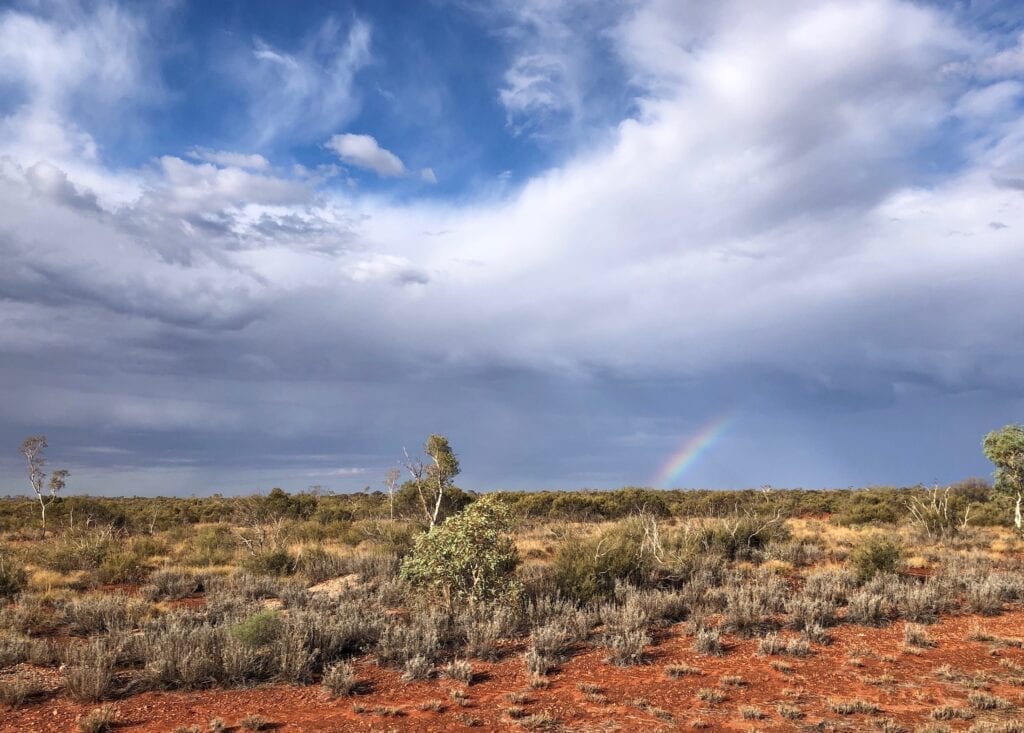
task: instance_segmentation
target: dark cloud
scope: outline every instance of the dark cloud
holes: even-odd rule
[[[272,150],[284,140],[320,144],[359,107],[355,76],[369,62],[369,25],[332,23],[297,51],[256,44],[251,107],[269,114],[244,153],[194,148],[191,160],[166,155],[136,170],[106,166],[65,108],[42,94],[32,98],[34,116],[5,115],[0,174],[0,442],[13,448],[24,434],[44,432],[81,489],[100,492],[240,490],[321,483],[340,489],[371,485],[430,432],[446,433],[463,457],[466,485],[479,488],[645,484],[687,439],[714,420],[728,426],[682,483],[718,486],[813,485],[951,480],[986,469],[977,444],[985,429],[1018,419],[1024,404],[1024,324],[1018,316],[1022,249],[1003,231],[1024,222],[1024,200],[1014,164],[1024,153],[1024,123],[1002,113],[961,125],[964,97],[983,86],[978,68],[1010,69],[1010,39],[994,44],[960,15],[894,0],[773,7],[728,2],[702,9],[651,0],[623,16],[603,11],[581,27],[605,27],[600,49],[556,44],[582,10],[573,3],[500,11],[510,30],[506,106],[533,129],[574,118],[578,153],[516,188],[455,199],[405,199],[349,190],[330,181],[335,172],[278,168]],[[608,109],[588,109],[592,59],[609,55],[628,78],[633,114],[586,135]],[[21,486],[19,468],[0,451],[0,493]],[[521,30],[538,24],[551,32],[528,37]],[[330,93],[321,109],[314,91]]]

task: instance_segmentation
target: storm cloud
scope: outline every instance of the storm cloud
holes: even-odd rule
[[[729,415],[727,431],[680,482],[693,486],[816,485],[949,481],[987,471],[978,445],[984,431],[1021,418],[1024,399],[1024,323],[1020,299],[1024,254],[1024,123],[1019,39],[981,18],[899,1],[692,5],[652,0],[592,10],[572,2],[467,10],[482,35],[504,43],[488,88],[498,129],[546,157],[518,179],[480,167],[459,190],[438,190],[404,173],[430,165],[446,182],[444,149],[429,138],[394,152],[380,147],[359,115],[362,73],[390,59],[387,22],[366,13],[349,24],[327,18],[287,49],[260,39],[226,70],[236,82],[238,119],[266,118],[234,151],[198,129],[186,148],[155,149],[140,162],[119,162],[88,110],[97,104],[131,111],[153,103],[151,89],[174,90],[164,64],[132,51],[155,31],[128,9],[110,6],[93,15],[10,9],[0,15],[1,81],[17,92],[0,111],[0,393],[0,492],[23,490],[14,448],[29,432],[49,434],[53,461],[72,469],[72,489],[102,493],[246,491],[273,486],[378,487],[386,469],[433,431],[447,434],[462,458],[469,489],[602,486],[649,483],[676,447],[710,421]],[[595,98],[594,57],[618,83],[615,100]],[[601,31],[599,48],[571,34],[578,14]],[[113,52],[64,58],[87,42]],[[369,178],[336,167],[329,146]],[[36,42],[15,52],[9,47],[26,28]]]

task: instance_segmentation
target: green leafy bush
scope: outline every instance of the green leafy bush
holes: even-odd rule
[[[292,574],[295,570],[295,558],[284,550],[277,550],[257,553],[246,557],[242,564],[243,568],[254,574],[279,576]]]
[[[417,537],[412,552],[402,563],[401,576],[415,586],[439,591],[447,601],[460,600],[473,604],[518,595],[520,588],[514,574],[520,558],[509,534],[510,521],[508,512],[504,505],[491,498],[486,498],[473,503],[462,513],[448,518],[444,523]]]
[[[280,636],[282,628],[282,622],[278,614],[273,611],[267,610],[252,615],[231,627],[231,634],[240,641],[250,647],[264,646],[273,642]]]
[[[610,594],[614,589],[617,582],[625,582],[640,587],[645,585],[652,579],[653,559],[645,546],[645,528],[641,519],[637,517],[621,521],[596,537],[582,540],[569,538],[559,548],[554,560],[555,582],[558,589],[571,598],[583,601]]]
[[[865,541],[854,549],[849,560],[861,581],[870,580],[880,573],[890,573],[896,571],[903,556],[902,547],[896,543],[876,536]]]

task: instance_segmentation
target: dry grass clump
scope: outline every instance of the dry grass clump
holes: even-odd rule
[[[784,655],[798,657],[807,656],[810,652],[809,642],[805,639],[792,637],[787,639],[772,631],[758,642],[758,653],[766,656],[777,655]]]
[[[960,708],[950,705],[942,705],[931,710],[929,716],[934,720],[948,721],[949,720],[969,720],[974,717],[974,713],[968,709]]]
[[[723,702],[727,697],[725,693],[713,688],[701,688],[697,690],[696,695],[697,699],[707,703],[716,704]]]
[[[687,676],[695,676],[703,674],[701,669],[688,665],[679,663],[667,664],[664,670],[666,675],[673,679],[678,679]]]
[[[0,681],[0,705],[4,705],[10,708],[16,708],[42,695],[47,691],[45,686],[35,680],[15,677]]]
[[[239,722],[239,726],[243,729],[249,731],[262,731],[267,729],[269,724],[268,720],[262,716],[257,714],[251,714],[242,718]]]
[[[113,730],[114,725],[118,717],[118,712],[112,705],[105,705],[86,714],[79,716],[76,721],[77,727],[80,733],[108,733]]]
[[[968,700],[973,707],[978,710],[1008,710],[1014,707],[1011,702],[1003,698],[981,691],[976,691],[968,694]]]
[[[104,699],[110,695],[115,677],[115,666],[118,656],[118,651],[107,638],[97,638],[84,643],[68,646],[66,653],[66,666],[64,674],[65,690],[69,696],[76,700],[85,701],[96,701]]]
[[[908,623],[904,625],[904,642],[910,646],[922,648],[930,648],[935,646],[935,643],[924,627],[916,624]]]
[[[353,665],[348,662],[339,662],[326,669],[321,682],[323,688],[333,697],[348,696],[354,693],[360,687]]]
[[[711,656],[722,656],[725,652],[725,648],[722,642],[720,633],[717,628],[701,628],[696,632],[693,643],[693,649],[698,653]]]
[[[829,709],[833,712],[841,715],[864,714],[875,714],[879,712],[881,708],[878,704],[872,702],[858,699],[852,700],[834,700],[829,702]]]

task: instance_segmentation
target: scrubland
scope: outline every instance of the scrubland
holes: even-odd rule
[[[660,492],[656,491],[500,493],[481,498],[451,488],[443,503],[448,521],[427,531],[411,491],[333,496],[282,493],[234,499],[63,499],[52,506],[49,534],[40,537],[31,501],[0,500],[0,730],[337,730],[673,730],[1024,731],[1024,541],[1008,523],[1008,508],[979,481],[941,490],[879,488],[845,491]]]

